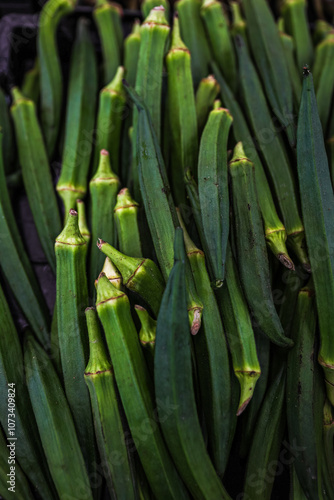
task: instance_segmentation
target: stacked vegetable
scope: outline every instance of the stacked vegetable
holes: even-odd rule
[[[334,332],[331,319],[334,302],[334,202],[332,182],[334,174],[334,31],[324,19],[317,20],[311,36],[304,0],[284,0],[276,22],[266,0],[244,0],[223,5],[216,0],[178,0],[170,27],[171,8],[166,1],[144,0],[144,23],[135,22],[132,31],[123,43],[121,8],[104,0],[97,0],[92,13],[103,51],[100,69],[87,18],[78,19],[67,87],[63,79],[56,35],[59,22],[75,9],[75,0],[48,0],[41,13],[37,44],[38,60],[19,88],[13,87],[10,117],[2,94],[0,104],[3,135],[0,158],[0,241],[2,273],[30,327],[19,335],[4,294],[0,287],[0,493],[4,499],[14,498],[8,490],[8,383],[16,387],[16,499],[98,499],[105,484],[112,499],[270,499],[276,476],[279,492],[283,487],[282,470],[290,472],[290,499],[334,499]],[[56,277],[56,301],[51,319],[15,219],[6,176],[15,162],[14,134],[24,186],[43,251]],[[54,189],[50,163],[61,157],[61,172]],[[235,483],[228,478],[241,469]]]

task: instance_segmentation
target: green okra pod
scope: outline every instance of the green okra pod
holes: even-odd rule
[[[165,10],[166,14],[166,18],[169,19],[169,12],[170,8],[169,1],[167,0],[144,0],[141,4],[141,9],[144,19],[148,16],[152,9],[156,7],[163,6]]]
[[[167,451],[160,429],[156,421],[154,406],[153,384],[147,368],[145,360],[131,315],[129,300],[125,294],[114,287],[104,275],[100,275],[97,286],[97,299],[96,308],[104,329],[114,371],[117,385],[135,446],[152,490],[157,498],[168,498],[187,499],[188,495],[184,486]],[[168,416],[174,412],[174,406],[167,408]]]
[[[61,225],[57,201],[55,196],[49,164],[42,136],[37,117],[34,103],[23,96],[17,87],[12,88],[13,103],[11,109],[12,116],[14,121],[20,163],[22,168],[23,179],[30,207],[33,215],[39,238],[48,261],[55,272],[54,239],[60,231]]]
[[[77,203],[78,221],[79,230],[81,234],[87,243],[87,248],[91,239],[91,234],[87,224],[86,211],[85,206],[85,202],[81,199],[80,198],[76,200]]]
[[[291,81],[293,93],[294,108],[298,111],[299,107],[302,87],[300,73],[295,63],[294,56],[294,42],[293,38],[284,32],[280,32],[280,37],[282,44],[285,57],[288,68],[289,76]]]
[[[115,379],[112,366],[108,358],[102,337],[96,311],[93,307],[85,310],[90,348],[90,354],[84,377],[89,390],[94,419],[95,434],[105,477],[110,495],[112,499],[122,498],[131,500],[135,499],[134,488],[124,434]]]
[[[138,305],[135,305],[135,310],[137,314],[141,324],[141,328],[139,332],[139,339],[142,346],[144,354],[149,370],[152,376],[154,373],[154,355],[156,336],[156,326],[157,322],[154,320],[144,308]]]
[[[57,185],[57,191],[64,204],[65,214],[66,216],[70,209],[76,209],[76,198],[84,198],[87,188],[87,179],[91,156],[95,116],[95,111],[97,87],[97,68],[96,57],[86,18],[80,18],[78,22],[75,41],[71,56],[68,95],[68,103],[66,115],[64,147],[61,172]]]
[[[98,167],[100,158],[100,152],[102,148],[110,152],[111,167],[117,175],[120,169],[120,144],[122,124],[124,109],[126,101],[125,93],[123,89],[122,80],[124,76],[124,67],[119,67],[113,80],[105,87],[100,91],[99,98],[99,104],[96,127],[96,131],[95,145],[93,159],[93,170],[95,174]]]
[[[25,73],[21,87],[21,91],[23,95],[34,102],[37,108],[39,102],[40,92],[40,67],[39,60],[40,59],[36,58],[34,65],[29,71]]]
[[[325,454],[326,461],[330,478],[331,478],[332,484],[334,484],[334,458],[333,454],[334,438],[334,419],[333,410],[330,402],[326,399],[323,410],[323,435]]]
[[[304,493],[297,475],[296,472],[294,465],[293,464],[290,468],[290,496],[291,500],[307,500],[307,498]]]
[[[334,198],[321,124],[318,113],[313,84],[312,74],[306,69],[304,74],[303,89],[298,120],[297,142],[297,163],[302,211],[305,228],[306,238],[313,275],[319,319],[320,335],[320,349],[318,355],[319,362],[324,370],[328,397],[332,404],[334,404],[334,352],[332,338],[332,306],[334,299],[334,223],[332,215],[334,211]]]
[[[243,0],[242,4],[246,19],[250,44],[255,61],[265,88],[267,97],[274,113],[281,124],[285,129],[291,146],[295,145],[296,136],[293,116],[293,105],[292,88],[289,76],[288,69],[278,31],[274,18],[269,6],[265,0]]]
[[[99,237],[103,237],[113,245],[116,243],[116,228],[114,222],[114,216],[113,212],[116,204],[116,198],[120,183],[118,178],[111,169],[109,154],[104,148],[100,153],[100,160],[98,168],[95,174],[89,184],[89,188],[91,200],[91,217],[92,239],[94,243],[91,248],[90,257],[90,277],[89,286],[92,287],[100,272],[104,261],[103,253],[99,252],[95,243]]]
[[[204,21],[211,47],[211,49],[214,59],[232,91],[235,92],[237,85],[237,75],[236,58],[229,28],[228,19],[223,10],[222,4],[216,0],[203,0],[201,8],[201,15]]]
[[[117,202],[114,209],[114,217],[116,226],[119,245],[119,250],[123,253],[132,257],[142,257],[142,252],[140,235],[138,221],[138,215],[139,205],[131,196],[129,191],[127,188],[123,188],[117,195]]]
[[[197,89],[195,99],[198,129],[199,136],[201,136],[203,130],[214,102],[220,90],[220,87],[217,81],[213,75],[209,75],[209,76],[201,80]]]
[[[60,125],[63,94],[63,83],[61,67],[57,44],[56,35],[58,26],[62,18],[73,11],[76,4],[76,0],[48,0],[43,7],[39,19],[39,26],[37,40],[37,52],[40,64],[41,110],[41,120],[47,153],[49,158],[53,155],[58,137]]]
[[[92,418],[89,393],[84,380],[84,373],[87,362],[88,354],[87,328],[83,311],[88,303],[88,296],[86,270],[86,249],[87,243],[79,231],[78,222],[78,215],[76,211],[70,209],[65,227],[56,239],[55,248],[57,262],[56,299],[58,335],[61,363],[65,392],[73,417],[79,440],[89,472],[94,472],[95,449]]]
[[[202,224],[208,250],[207,256],[213,273],[215,286],[220,287],[224,281],[225,269],[226,251],[229,232],[229,199],[228,180],[227,147],[229,133],[233,119],[229,111],[223,108],[219,108],[211,111],[201,139],[198,166],[198,187],[202,220]]]
[[[103,58],[103,82],[105,86],[113,79],[120,64],[121,60],[122,38],[123,40],[120,17],[121,11],[120,7],[116,4],[112,4],[106,0],[98,0],[93,10],[93,15],[98,31],[101,42]]]
[[[191,71],[191,58],[189,50],[184,44],[180,36],[179,19],[175,16],[172,33],[172,37],[170,49],[166,57],[166,63],[168,79],[168,99],[169,121],[171,156],[171,182],[174,198],[177,204],[185,203],[184,171],[194,169],[197,162],[198,148],[198,139],[197,120],[193,82]]]
[[[247,301],[252,311],[255,321],[265,335],[273,342],[282,347],[291,347],[292,341],[284,336],[284,332],[274,305],[270,284],[269,267],[261,216],[258,204],[258,195],[256,189],[254,167],[250,160],[246,158],[243,150],[242,143],[238,143],[234,151],[234,155],[230,163],[231,182],[237,259],[240,273],[240,277]]]
[[[133,25],[131,33],[127,37],[124,42],[124,60],[125,76],[127,81],[131,86],[135,86],[137,70],[139,56],[140,44],[141,37],[140,36],[140,22],[137,18]]]
[[[299,215],[298,196],[291,167],[289,163],[286,150],[277,132],[266,101],[259,78],[243,43],[239,38],[237,45],[241,87],[247,116],[251,123],[259,149],[263,156],[272,181],[274,186],[275,192],[282,215],[288,238],[288,242],[305,269],[309,269],[309,263],[305,248],[305,237],[303,225]]]
[[[228,499],[229,497],[218,477],[206,449],[198,417],[194,392],[191,355],[191,337],[188,323],[185,272],[186,257],[183,240],[183,231],[177,227],[175,234],[175,244],[174,265],[169,277],[158,317],[156,338],[155,357],[155,391],[162,430],[170,452],[181,476],[191,493],[194,499]],[[168,419],[164,418],[164,407],[162,401],[170,401],[174,408]]]
[[[230,30],[232,35],[234,36],[238,35],[242,37],[247,45],[248,40],[247,33],[247,25],[245,20],[242,15],[240,7],[240,4],[236,1],[230,1],[229,4],[231,11],[232,21]]]
[[[313,42],[315,46],[316,46],[326,38],[326,37],[333,28],[331,24],[326,21],[322,19],[317,19],[315,22],[314,30],[313,35]]]
[[[1,88],[0,90],[0,122],[1,130],[3,137],[2,151],[4,167],[6,175],[12,173],[15,156],[15,152],[13,132],[11,120],[5,94]]]
[[[299,70],[299,75],[303,66],[307,65],[311,66],[313,62],[314,51],[310,31],[309,22],[307,16],[307,0],[284,0],[282,4],[281,10],[284,21],[285,31],[293,38],[295,45],[296,59],[297,67]]]
[[[185,44],[190,51],[191,57],[191,64],[193,81],[195,89],[197,88],[202,78],[204,78],[209,72],[209,64],[211,60],[211,56],[209,44],[201,17],[201,0],[181,0],[176,3],[176,9],[179,17],[181,32],[181,36]]]
[[[316,48],[315,59],[313,69],[313,74],[315,91],[318,111],[324,133],[326,135],[328,123],[330,117],[331,109],[329,104],[332,98],[334,90],[334,72],[333,68],[334,48],[334,33],[332,30]]]
[[[119,290],[123,289],[122,288],[122,278],[121,274],[108,256],[107,258],[106,256],[103,267],[101,272],[104,273],[113,286]],[[95,286],[97,286],[98,278],[95,281]]]
[[[60,381],[51,362],[46,354],[31,334],[27,333],[25,338],[24,353],[24,359],[28,389],[36,421],[46,457],[47,462],[59,499],[64,500],[68,498],[79,498],[83,500],[92,500],[93,498],[83,457],[79,444],[71,412]],[[80,417],[84,418],[83,412]]]

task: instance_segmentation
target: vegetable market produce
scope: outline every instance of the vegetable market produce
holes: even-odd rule
[[[121,6],[109,0],[47,0],[38,14],[1,17],[0,118],[0,498],[24,500],[334,500],[334,358],[332,318],[334,307],[334,114],[333,11],[329,1],[283,0],[269,3],[264,0],[162,0],[124,0]],[[14,1],[6,10],[20,8]]]

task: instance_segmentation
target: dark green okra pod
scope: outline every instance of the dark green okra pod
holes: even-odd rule
[[[141,328],[139,332],[139,339],[142,346],[145,358],[151,375],[154,376],[154,355],[156,336],[156,326],[157,322],[150,316],[146,309],[138,305],[135,305],[135,310],[137,314],[141,324]]]
[[[140,22],[137,18],[133,25],[131,33],[127,37],[124,42],[124,62],[125,76],[127,81],[131,86],[135,86],[137,70],[139,56],[140,44],[141,37],[140,36]]]
[[[10,174],[13,171],[15,152],[13,132],[12,125],[7,102],[4,91],[0,88],[0,122],[1,130],[3,137],[2,151],[4,167],[6,175]]]
[[[141,9],[144,19],[148,16],[152,9],[156,7],[163,6],[166,12],[166,18],[169,19],[169,10],[170,6],[168,0],[144,0],[141,4]]]
[[[217,81],[212,74],[207,77],[202,79],[197,89],[195,99],[198,129],[199,136],[201,136],[203,130],[215,100],[219,92],[220,87]]]
[[[324,134],[326,135],[329,118],[330,118],[331,108],[329,104],[332,98],[334,90],[334,70],[333,66],[334,54],[334,33],[330,32],[326,37],[316,48],[315,59],[313,69],[314,84],[318,111]]]
[[[80,198],[76,200],[77,202],[78,222],[79,230],[81,234],[87,243],[87,248],[88,250],[88,246],[91,239],[91,234],[87,224],[86,211],[85,206],[85,202],[81,199]]]
[[[119,245],[119,250],[123,253],[132,257],[142,257],[142,252],[138,221],[138,214],[139,206],[137,202],[133,200],[128,189],[124,188],[117,194],[117,202],[114,209],[114,216],[117,229],[117,233]]]

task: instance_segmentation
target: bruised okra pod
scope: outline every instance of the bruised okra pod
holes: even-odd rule
[[[45,254],[54,272],[55,270],[54,241],[61,228],[61,223],[48,160],[42,136],[37,117],[34,103],[30,100],[25,98],[15,86],[12,90],[13,100],[11,111],[14,122],[18,147],[19,158],[22,169],[23,179],[29,203],[40,240]]]
[[[135,305],[135,310],[137,314],[141,324],[141,328],[139,332],[139,338],[140,342],[143,347],[144,354],[149,370],[152,376],[154,373],[154,355],[156,336],[156,325],[157,323],[149,314],[144,308],[138,305]]]
[[[74,10],[76,4],[76,0],[48,0],[43,7],[39,19],[39,26],[37,40],[37,51],[40,63],[41,93],[41,121],[48,157],[51,158],[54,152],[59,131],[63,96],[63,80],[60,61],[57,44],[56,34],[59,23],[64,16],[70,13]]]
[[[87,328],[83,311],[88,303],[88,297],[86,271],[86,242],[78,230],[78,216],[76,211],[70,209],[65,227],[56,240],[55,248],[57,263],[57,281],[56,300],[58,332],[58,338],[62,371],[66,396],[73,416],[79,440],[89,472],[94,472],[95,447],[94,442],[93,423],[89,395],[83,376],[87,362],[88,354]]]
[[[114,209],[114,216],[117,229],[117,233],[119,245],[119,250],[123,253],[132,257],[141,257],[142,253],[138,221],[138,212],[139,206],[137,202],[133,200],[128,189],[124,188],[117,194],[117,202]]]
[[[219,85],[217,81],[213,75],[209,75],[209,76],[201,80],[196,93],[195,100],[197,119],[199,137],[201,135],[214,102],[218,94],[220,89]]]
[[[307,0],[284,0],[281,9],[284,21],[285,30],[294,40],[296,56],[297,67],[299,70],[299,75],[303,66],[307,64],[307,65],[311,66],[313,62],[313,56],[314,54],[312,41],[310,33],[309,23],[307,17]]]
[[[314,83],[317,105],[318,111],[324,134],[326,134],[327,130],[328,122],[331,111],[330,104],[334,90],[334,70],[333,66],[334,56],[334,32],[332,32],[317,46],[313,70]]]
[[[211,111],[201,139],[198,166],[198,187],[203,228],[207,246],[209,253],[207,254],[214,278],[214,283],[216,287],[221,286],[224,280],[227,243],[229,234],[229,201],[228,180],[227,147],[228,138],[233,119],[229,111],[223,108],[219,108]]]
[[[97,286],[97,301],[96,306],[98,314],[103,326],[119,392],[133,439],[146,475],[156,498],[168,498],[187,499],[188,495],[179,477],[167,450],[159,427],[153,418],[155,413],[154,406],[153,383],[149,374],[133,320],[132,320],[129,300],[125,294],[114,287],[102,273],[99,278]],[[144,421],[149,438],[144,440],[141,427]],[[173,413],[174,409],[167,409]]]
[[[275,308],[270,286],[269,267],[264,234],[255,182],[254,166],[245,156],[242,143],[238,143],[234,151],[234,155],[230,163],[230,169],[235,229],[235,238],[241,282],[249,305],[253,313],[255,320],[262,331],[271,341],[282,347],[293,346],[292,341],[284,336],[284,332]]]
[[[84,198],[87,188],[87,177],[91,158],[93,133],[95,118],[95,110],[97,86],[97,67],[96,58],[86,19],[82,18],[78,22],[76,37],[71,56],[67,112],[66,116],[64,148],[61,173],[57,185],[57,190],[63,201],[66,217],[70,209],[76,209],[76,198]]]
[[[139,55],[140,45],[140,22],[137,18],[133,25],[131,33],[127,37],[124,42],[124,64],[126,80],[131,86],[135,86]]]
[[[89,360],[84,375],[85,381],[89,390],[94,419],[95,434],[100,455],[103,465],[104,476],[112,499],[118,499],[122,498],[131,500],[135,499],[134,489],[122,422],[113,369],[109,361],[102,337],[97,314],[94,308],[87,308],[85,312],[89,337],[90,353]]]
[[[98,237],[103,237],[113,245],[115,244],[116,236],[116,229],[114,223],[114,217],[113,213],[116,202],[117,193],[119,188],[119,178],[112,172],[109,157],[108,151],[102,150],[100,154],[100,160],[98,169],[96,173],[89,183],[89,188],[91,200],[91,216],[92,240],[94,243],[91,248],[90,259],[90,276],[89,287],[92,287],[95,279],[97,279],[104,261],[103,255],[98,249],[95,243]]]
[[[203,19],[211,45],[211,47],[214,58],[226,80],[233,92],[235,92],[237,85],[237,75],[236,58],[228,24],[228,19],[224,13],[222,4],[216,0],[203,0],[201,11],[201,15]]]

